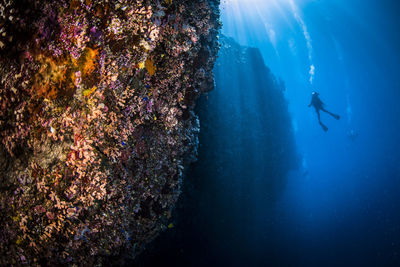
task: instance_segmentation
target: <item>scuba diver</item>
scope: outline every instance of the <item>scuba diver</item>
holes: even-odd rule
[[[314,106],[315,109],[318,116],[318,119],[319,123],[325,132],[328,130],[327,126],[326,126],[321,122],[320,117],[320,110],[327,113],[333,117],[337,120],[341,119],[340,118],[340,116],[332,113],[328,111],[324,108],[325,104],[323,103],[319,97],[319,93],[315,92],[312,92],[312,98],[311,103],[307,106],[309,107]]]

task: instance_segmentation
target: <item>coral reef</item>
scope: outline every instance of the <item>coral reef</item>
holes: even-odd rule
[[[86,0],[18,0],[0,0],[0,224],[0,265],[100,265],[122,263],[125,258],[134,257],[163,229],[167,228],[172,209],[179,195],[184,167],[195,158],[199,123],[193,109],[199,95],[213,88],[212,70],[218,49],[217,39],[219,24],[219,0],[128,0],[108,1]]]

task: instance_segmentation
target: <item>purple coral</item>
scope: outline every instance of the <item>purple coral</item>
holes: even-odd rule
[[[26,0],[30,13],[15,11],[16,20],[4,22],[8,29],[24,34],[23,40],[3,41],[0,50],[1,75],[0,98],[0,173],[1,179],[0,212],[3,226],[0,230],[0,265],[36,265],[43,259],[51,265],[100,264],[119,251],[126,251],[127,256],[135,257],[162,229],[179,195],[183,166],[194,156],[197,142],[198,122],[194,116],[183,117],[183,111],[192,108],[200,93],[212,89],[212,68],[218,48],[216,37],[219,29],[217,1],[174,1],[170,4],[163,1],[121,1],[117,4],[100,1],[61,0],[57,1]],[[21,9],[15,1],[5,10]],[[206,61],[200,55],[202,50],[208,50]],[[199,69],[204,69],[204,75],[198,76]],[[126,229],[124,233],[116,230]]]

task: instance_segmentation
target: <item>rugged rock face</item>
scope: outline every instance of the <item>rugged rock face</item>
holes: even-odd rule
[[[213,89],[212,69],[218,49],[217,38],[219,26],[218,0],[131,0],[107,1],[85,0],[24,0],[18,1],[0,0],[0,225],[0,265],[106,264],[116,260],[112,256],[125,255],[133,257],[165,227],[180,192],[183,168],[195,157],[199,124],[192,110],[196,99],[201,93]]]

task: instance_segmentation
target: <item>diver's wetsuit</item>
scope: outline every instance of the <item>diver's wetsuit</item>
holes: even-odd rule
[[[321,122],[320,115],[320,110],[327,113],[333,117],[338,120],[340,119],[340,116],[336,114],[332,113],[328,111],[324,108],[324,104],[319,97],[319,94],[315,92],[313,92],[312,95],[312,99],[310,104],[308,105],[309,107],[314,106],[315,109],[318,116],[318,119],[319,123],[325,132],[326,131],[329,129]]]

